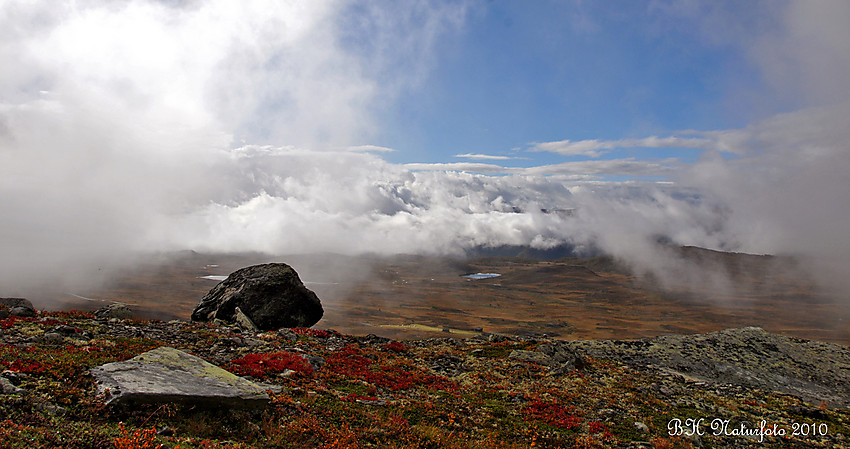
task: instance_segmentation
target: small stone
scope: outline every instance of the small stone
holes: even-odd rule
[[[693,433],[685,433],[683,436],[686,440],[690,442],[691,446],[695,448],[702,448],[703,444],[701,439],[699,435],[695,432]]]
[[[278,335],[279,335],[286,340],[291,341],[296,341],[298,337],[296,333],[290,329],[286,328],[282,328],[277,331]]]
[[[67,412],[66,408],[49,403],[42,403],[37,408],[46,412],[50,415],[55,416],[64,416]]]
[[[10,313],[12,316],[23,317],[35,317],[36,313],[34,309],[23,307],[14,307],[10,309]]]
[[[325,359],[319,356],[314,355],[310,354],[300,354],[300,356],[308,362],[314,370],[318,371],[326,363]]]
[[[53,331],[60,334],[64,336],[73,336],[77,334],[82,332],[81,330],[69,325],[61,325],[56,327]]]
[[[550,370],[550,374],[557,376],[570,374],[577,368],[572,362],[566,362],[558,366],[555,367]]]
[[[237,306],[235,309],[235,323],[243,329],[250,332],[258,332],[259,330],[252,320],[246,315],[242,312],[241,308]]]
[[[816,408],[805,407],[799,406],[793,406],[788,409],[789,414],[797,415],[813,419],[826,419],[826,414],[823,410]]]
[[[0,393],[5,394],[20,394],[26,391],[25,390],[16,386],[8,379],[4,377],[0,377]]]
[[[503,342],[508,340],[508,337],[505,336],[501,334],[496,333],[492,333],[490,334],[486,334],[487,336],[487,340],[492,343],[496,343]]]
[[[541,365],[548,366],[554,362],[551,357],[541,352],[536,351],[518,350],[512,350],[507,359],[524,362],[535,363]]]
[[[7,379],[14,385],[17,386],[21,384],[23,378],[26,377],[26,374],[22,373],[15,372],[10,370],[4,370],[0,375],[0,377]]]
[[[42,335],[41,339],[44,343],[53,344],[57,344],[63,342],[65,337],[57,332],[48,332]]]

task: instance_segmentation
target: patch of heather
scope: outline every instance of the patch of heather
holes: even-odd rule
[[[275,375],[283,373],[287,371],[292,371],[307,375],[312,374],[313,370],[311,366],[299,355],[287,352],[273,352],[271,353],[262,353],[248,354],[231,362],[232,366],[231,371],[239,375],[245,376],[249,376],[260,379],[267,379]]]

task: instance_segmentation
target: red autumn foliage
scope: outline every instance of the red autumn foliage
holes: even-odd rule
[[[378,401],[379,399],[380,398],[369,396],[362,396],[352,393],[345,396],[341,399],[345,400],[343,401],[354,402],[358,400],[369,401]]]
[[[393,365],[380,365],[368,357],[364,356],[358,348],[351,346],[346,346],[327,358],[326,369],[349,378],[360,379],[391,391],[405,390],[415,386],[420,385],[440,390],[456,391],[459,387],[447,379],[442,377],[423,372],[419,368],[407,361],[400,361]]]
[[[331,332],[324,330],[309,328],[292,328],[291,330],[298,335],[302,335],[320,338],[326,338],[330,336]]]
[[[552,402],[545,402],[538,400],[532,400],[523,410],[527,420],[531,419],[544,422],[550,425],[564,429],[572,429],[577,427],[582,423],[582,418],[575,415],[576,408],[572,406],[564,406],[560,404]]]
[[[608,431],[606,430],[608,430],[606,426],[603,422],[596,421],[594,422],[589,423],[589,430],[591,434],[603,433]]]
[[[71,310],[69,311],[46,311],[41,313],[42,316],[46,316],[53,317],[66,320],[71,319],[94,319],[95,317],[93,313],[80,311],[81,310]]]
[[[241,358],[232,361],[233,367],[233,371],[240,375],[246,375],[261,379],[290,370],[307,375],[311,374],[313,370],[309,363],[302,356],[288,352],[274,352],[272,353],[261,353],[249,354]]]
[[[64,321],[61,321],[54,318],[42,318],[38,323],[40,326],[45,327],[51,327],[59,325],[64,325],[68,324]]]
[[[19,323],[32,323],[37,319],[33,317],[26,317],[10,316],[6,318],[1,320],[0,321],[0,327],[3,329],[9,329],[15,326]]]
[[[405,352],[408,350],[407,346],[403,343],[395,341],[385,344],[384,348],[388,350],[396,353],[400,353]]]

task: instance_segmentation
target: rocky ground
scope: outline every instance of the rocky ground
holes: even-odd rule
[[[653,448],[698,447],[850,447],[850,350],[845,346],[795,339],[750,328],[687,336],[675,335],[632,341],[566,341],[482,333],[465,339],[441,338],[398,342],[375,336],[349,336],[331,330],[294,329],[257,333],[215,324],[96,317],[84,312],[41,312],[31,316],[0,316],[0,447],[190,448],[227,447],[404,447],[451,448],[578,447]],[[160,346],[170,346],[198,356],[233,373],[274,386],[268,404],[257,409],[157,403],[129,408],[104,404],[89,370],[106,363],[125,360]]]

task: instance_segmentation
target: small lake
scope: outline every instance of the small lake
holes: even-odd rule
[[[493,278],[501,276],[501,274],[495,273],[473,273],[475,274],[471,274],[463,275],[462,277],[470,279],[474,279],[476,280]]]
[[[225,280],[228,276],[216,275],[209,275],[205,276],[201,276],[197,278],[204,279],[213,280],[217,281],[221,281]]]

